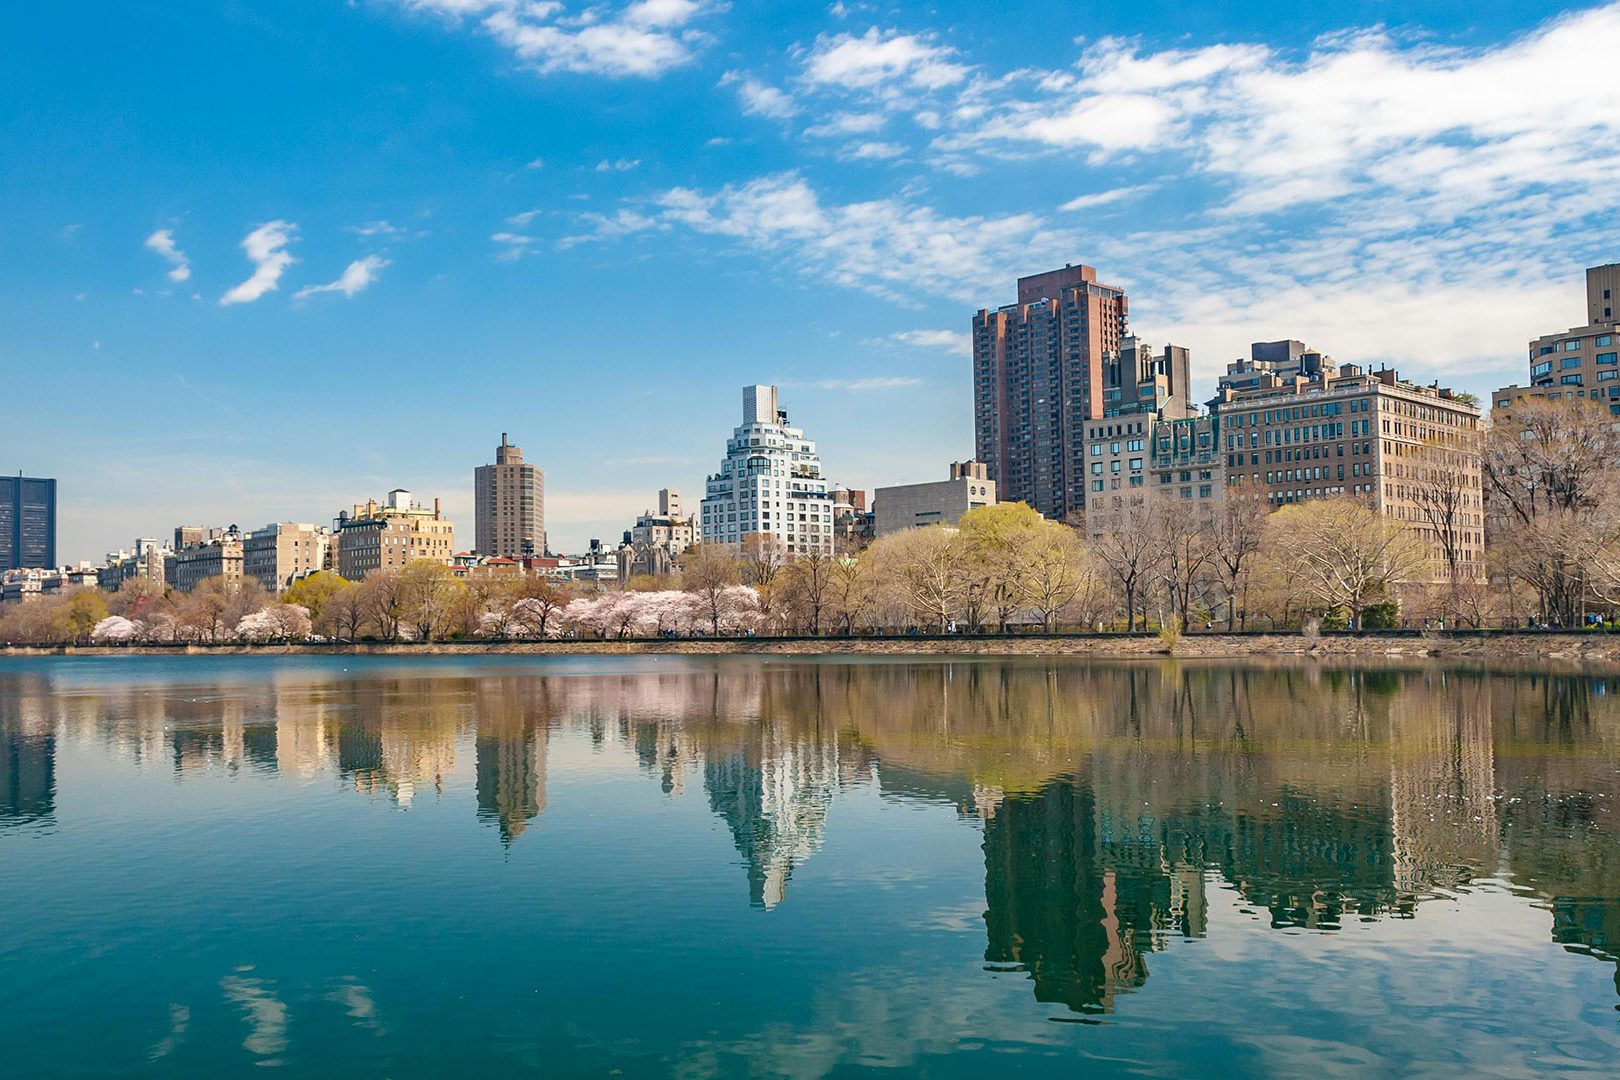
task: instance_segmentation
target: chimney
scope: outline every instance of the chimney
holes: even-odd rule
[[[441,520],[440,497],[434,497],[433,515],[435,520]]]

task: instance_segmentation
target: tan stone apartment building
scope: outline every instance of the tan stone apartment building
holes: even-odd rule
[[[247,535],[243,540],[243,577],[256,580],[268,591],[279,594],[300,578],[330,567],[330,533],[326,528],[304,523],[272,523]]]
[[[1359,498],[1422,536],[1438,556],[1443,532],[1455,538],[1461,572],[1472,579],[1483,575],[1484,515],[1478,441],[1481,429],[1480,410],[1448,389],[1407,383],[1392,368],[1368,372],[1356,365],[1325,364],[1316,372],[1285,377],[1270,372],[1253,381],[1245,370],[1245,388],[1223,383],[1210,407],[1219,419],[1218,436],[1228,490],[1260,492],[1269,508],[1342,494]],[[1452,492],[1453,511],[1441,522],[1442,489]]]
[[[380,504],[374,500],[354,505],[353,512],[340,515],[337,524],[337,573],[349,581],[359,581],[375,570],[399,570],[417,559],[426,559],[450,565],[454,556],[454,524],[443,517],[437,498],[431,509],[415,504],[408,490],[396,489]]]
[[[243,579],[243,540],[234,526],[214,537],[176,550],[166,558],[165,575],[169,586],[183,593],[189,593],[205,580],[214,577],[223,577],[227,589],[233,590],[240,586]]]

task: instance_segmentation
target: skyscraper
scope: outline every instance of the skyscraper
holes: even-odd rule
[[[1093,267],[1075,265],[1017,280],[1017,302],[992,310],[980,310],[971,320],[977,460],[985,462],[1002,501],[1025,501],[1049,518],[1063,519],[1083,508],[1085,498],[1085,420],[1103,417],[1106,406],[1105,360],[1117,356],[1127,333],[1128,302],[1124,290],[1097,282]]]
[[[701,541],[729,545],[772,544],[789,554],[832,553],[833,507],[814,442],[806,438],[802,429],[788,427],[786,412],[778,407],[777,387],[756,385],[743,388],[743,423],[733,430],[719,473],[709,476],[701,510]]]
[[[56,480],[19,476],[0,477],[0,570],[52,568],[56,566]]]
[[[506,433],[502,433],[494,464],[475,468],[475,550],[477,554],[510,558],[541,556],[547,551],[544,524],[544,473],[539,467],[524,462],[521,449],[509,443]]]

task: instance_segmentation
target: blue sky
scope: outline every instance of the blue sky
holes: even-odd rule
[[[616,536],[664,484],[697,494],[738,414],[743,383],[774,380],[839,481],[862,487],[935,478],[973,447],[964,332],[972,310],[1010,300],[1012,277],[1082,260],[1129,290],[1138,334],[1191,347],[1200,391],[1253,340],[1298,336],[1344,360],[1394,362],[1410,376],[1482,391],[1523,376],[1526,340],[1581,321],[1583,267],[1620,259],[1614,177],[1620,174],[1620,5],[1569,9],[1492,2],[1208,5],[754,4],[667,0],[593,5],[498,0],[237,0],[217,3],[26,5],[9,14],[0,52],[0,466],[61,479],[63,559],[89,558],[183,522],[327,521],[343,506],[398,485],[444,500],[471,541],[471,475],[506,430],[547,472],[549,529],[556,547]]]

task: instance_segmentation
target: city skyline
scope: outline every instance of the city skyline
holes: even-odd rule
[[[569,10],[545,20],[504,0],[373,0],[346,6],[239,4],[217,11],[104,9],[88,34],[63,11],[27,9],[1,52],[7,85],[0,125],[13,152],[0,167],[10,211],[1,228],[0,357],[10,374],[64,373],[72,381],[11,414],[0,452],[10,468],[61,479],[60,556],[78,562],[185,521],[311,520],[396,484],[443,497],[449,517],[474,521],[465,470],[484,462],[491,434],[510,429],[551,477],[548,527],[562,550],[617,536],[659,487],[700,491],[714,431],[728,428],[727,388],[778,384],[825,448],[828,476],[857,488],[918,482],[973,452],[965,352],[969,312],[1002,302],[1009,279],[1079,261],[1130,293],[1138,335],[1191,348],[1196,401],[1250,342],[1299,338],[1368,368],[1387,363],[1482,395],[1521,376],[1523,342],[1580,320],[1580,268],[1612,261],[1613,208],[1601,180],[1614,172],[1620,95],[1601,73],[1620,36],[1620,6],[1545,11],[1410,4],[1395,23],[1384,6],[1206,11],[1157,5],[1093,14],[1084,28],[1028,38],[973,7],[937,12],[825,3],[774,7],[770,22],[702,1],[608,5],[588,33]],[[911,419],[902,446],[860,439],[900,410]],[[610,333],[577,314],[620,306]],[[136,58],[122,44],[139,36],[153,47]]]

